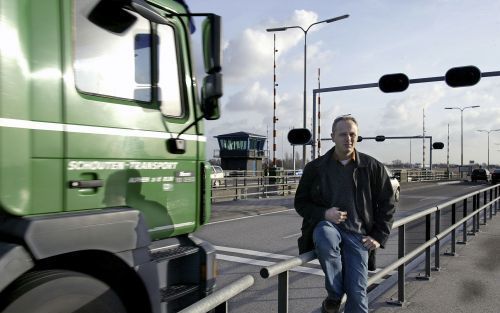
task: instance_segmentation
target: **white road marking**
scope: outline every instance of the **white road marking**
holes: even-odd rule
[[[214,246],[216,250],[226,252],[236,253],[253,256],[260,257],[264,257],[269,258],[286,260],[294,257],[295,256],[284,255],[258,251],[245,249],[236,248],[219,246]],[[308,263],[319,265],[319,263],[317,259],[310,262]]]
[[[266,213],[249,216],[241,217],[230,219],[212,222],[209,223],[205,225],[209,225],[216,224],[220,223],[233,221],[245,219],[252,218],[269,215],[279,213],[291,211],[295,211],[295,209],[285,209],[287,210],[283,210]]]
[[[272,262],[252,259],[239,257],[220,254],[217,254],[216,257],[218,259],[233,262],[259,266],[269,266],[275,264],[275,262]],[[324,276],[324,272],[320,269],[306,268],[307,267],[297,266],[299,267],[295,267],[290,271],[305,273],[320,276]]]
[[[303,233],[298,232],[300,233],[293,234],[288,236],[283,237],[283,239],[289,239],[287,238],[297,237],[301,235]]]

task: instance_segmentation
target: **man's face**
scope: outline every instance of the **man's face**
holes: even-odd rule
[[[357,142],[358,129],[355,123],[351,121],[340,121],[336,126],[334,131],[331,135],[336,148],[335,149],[337,154],[341,156],[346,156],[351,155],[354,151],[355,146]]]

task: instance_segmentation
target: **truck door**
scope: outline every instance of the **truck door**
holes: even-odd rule
[[[71,24],[72,33],[66,33],[65,109],[64,116],[67,129],[65,137],[65,160],[67,183],[65,210],[69,211],[128,206],[142,211],[155,239],[192,231],[196,225],[197,191],[199,149],[196,128],[192,128],[185,137],[187,144],[186,153],[181,155],[168,154],[165,140],[175,135],[195,118],[188,53],[184,52],[186,38],[182,34],[185,29],[174,20],[170,26],[152,23],[135,12],[120,8],[118,14],[105,14],[117,8],[104,8],[99,0],[76,0],[71,2],[64,1],[65,9],[72,18],[66,22]]]

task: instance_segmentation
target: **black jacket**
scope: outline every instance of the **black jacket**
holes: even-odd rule
[[[355,202],[358,215],[364,222],[367,234],[379,242],[383,248],[388,239],[393,222],[393,216],[395,211],[394,200],[394,192],[388,175],[382,163],[372,157],[355,150],[355,168],[353,176],[355,189]],[[333,206],[333,200],[329,196],[328,175],[333,174],[326,171],[328,161],[332,159],[335,146],[324,155],[308,163],[305,167],[296,192],[294,206],[299,215],[303,217],[302,234],[298,241],[299,253],[304,253],[313,249],[312,233],[316,224],[324,219],[325,211]]]

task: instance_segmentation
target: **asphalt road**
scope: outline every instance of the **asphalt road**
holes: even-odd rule
[[[214,205],[211,223],[205,226],[194,235],[210,242],[216,247],[219,267],[218,286],[222,287],[247,274],[253,275],[256,281],[253,286],[231,300],[229,304],[230,312],[252,313],[277,312],[277,276],[265,280],[260,277],[259,272],[261,268],[291,257],[298,255],[296,241],[300,234],[301,219],[293,208],[293,197],[271,199],[231,201]],[[396,220],[487,186],[477,183],[438,184],[434,183],[408,183],[401,186],[401,198],[397,209]],[[308,264],[298,268],[290,273],[289,312],[320,312],[319,307],[325,295],[323,274],[316,260]],[[377,267],[382,267],[393,262],[397,257],[397,232],[394,231],[385,249],[377,251]],[[425,237],[425,229],[422,222],[414,225],[409,225],[407,233],[407,251],[423,242]],[[441,218],[443,227],[450,224],[449,209]],[[457,209],[457,218],[462,215],[461,204]],[[469,203],[469,210],[473,207]]]

